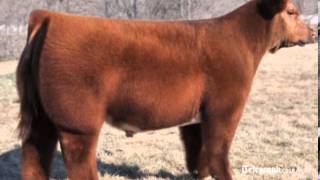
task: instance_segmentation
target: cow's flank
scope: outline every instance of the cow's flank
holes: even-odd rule
[[[210,175],[219,179],[232,179],[228,156],[228,152],[248,96],[254,75],[261,59],[267,51],[276,52],[279,48],[300,45],[314,41],[315,33],[300,20],[298,10],[290,0],[253,0],[223,17],[194,21],[176,21],[164,22],[129,20],[118,20],[79,16],[40,10],[33,11],[29,20],[28,41],[20,60],[17,75],[17,84],[21,105],[20,112],[21,118],[19,127],[23,141],[22,179],[48,179],[51,161],[58,139],[61,145],[64,159],[70,179],[97,179],[96,164],[96,147],[100,129],[104,122],[124,130],[130,136],[139,131],[153,130],[180,125],[181,136],[186,152],[187,169],[197,178],[202,178]],[[197,116],[201,123],[189,125]]]

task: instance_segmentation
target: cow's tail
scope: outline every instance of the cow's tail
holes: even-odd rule
[[[39,61],[42,49],[48,28],[49,20],[48,18],[44,18],[39,22],[35,23],[35,22],[29,24],[27,43],[21,55],[17,69],[17,89],[19,97],[20,105],[20,121],[18,125],[19,137],[24,141],[29,137],[30,133],[39,123],[40,117],[44,112],[43,108],[40,101],[38,81],[39,65]]]

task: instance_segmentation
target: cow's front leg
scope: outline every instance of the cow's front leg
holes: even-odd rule
[[[234,106],[235,104],[230,105],[232,106],[225,106],[221,108],[221,110],[219,106],[210,106],[206,107],[202,117],[203,141],[206,146],[207,153],[208,159],[208,164],[210,175],[216,179],[223,180],[232,180],[232,172],[229,161],[228,156],[229,150],[241,115],[244,107],[243,103],[238,106]]]
[[[193,176],[194,178],[199,179],[209,176],[209,172],[207,164],[207,159],[205,149],[205,147],[202,140],[202,135],[201,124],[199,123],[200,124],[196,124],[180,127],[180,133],[181,137],[185,150],[186,161],[188,170]]]

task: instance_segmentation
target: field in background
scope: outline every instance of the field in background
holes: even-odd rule
[[[236,179],[317,179],[317,110],[318,105],[317,96],[317,43],[303,48],[298,47],[282,50],[275,55],[268,55],[264,58],[257,74],[249,100],[232,146],[230,157]],[[126,138],[124,133],[105,125],[101,133],[97,152],[99,172],[101,179],[190,179],[185,168],[183,149],[179,139],[177,128],[146,132],[136,135],[132,138]],[[20,144],[16,136],[15,129],[17,124],[18,106],[15,85],[14,75],[0,63],[0,179],[19,179],[20,165]],[[252,165],[258,167],[272,167],[297,168],[297,172],[291,173],[265,174],[246,174],[241,172],[242,165]],[[57,157],[53,166],[53,178],[64,179],[66,175],[61,157],[61,153],[57,153]],[[14,65],[9,66],[14,70]]]

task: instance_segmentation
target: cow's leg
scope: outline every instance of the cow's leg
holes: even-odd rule
[[[98,130],[96,133],[84,134],[74,133],[76,132],[60,131],[59,129],[59,139],[63,155],[64,161],[66,166],[69,179],[74,180],[80,179],[93,180],[98,180],[97,172],[96,149],[98,138]]]
[[[228,157],[229,150],[235,133],[236,128],[238,125],[243,108],[243,106],[238,107],[232,106],[225,108],[219,109],[219,106],[216,107],[212,106],[211,107],[207,107],[202,117],[203,133],[203,141],[206,147],[208,159],[208,163],[210,175],[216,179],[223,180],[232,180],[232,173]]]
[[[34,120],[31,129],[29,136],[23,141],[22,146],[22,179],[27,180],[32,180],[36,179],[38,180],[45,179],[49,179],[50,167],[54,153],[56,149],[57,140],[58,138],[57,134],[56,129],[53,124],[49,122],[47,118],[42,118],[40,119]]]
[[[98,96],[99,88],[97,87],[76,86],[72,84],[72,86],[61,86],[64,88],[50,89],[53,88],[43,89],[42,99],[44,107],[51,116],[54,117],[53,121],[57,128],[58,139],[60,144],[65,165],[67,170],[68,178],[71,180],[87,180],[98,179],[96,159],[96,149],[99,133],[105,118],[105,105],[104,107],[105,98]],[[57,83],[55,80],[52,84]],[[68,93],[62,93],[64,92],[70,92]]]
[[[200,124],[195,124],[187,126],[180,127],[180,132],[183,143],[185,149],[187,166],[188,171],[197,179],[202,178],[209,176],[209,173],[207,163],[207,159],[205,150],[205,146],[203,145],[202,140],[201,124],[199,123]]]

